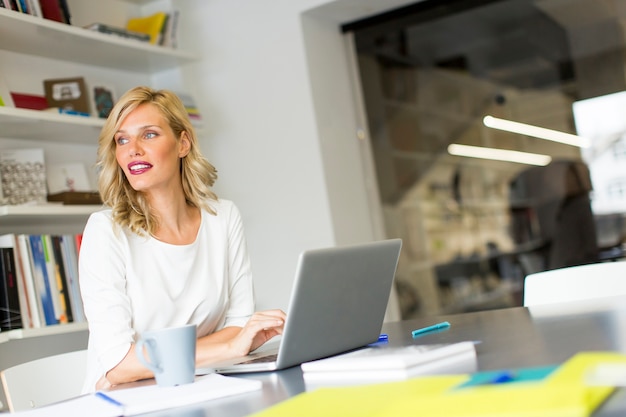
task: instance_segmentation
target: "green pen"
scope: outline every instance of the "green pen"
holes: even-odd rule
[[[412,336],[415,337],[425,333],[446,329],[450,327],[450,323],[446,321],[442,322],[434,325],[418,329],[412,331]]]

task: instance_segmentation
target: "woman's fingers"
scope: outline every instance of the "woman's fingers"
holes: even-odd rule
[[[269,310],[255,313],[251,318],[248,323],[254,326],[255,329],[264,329],[275,328],[283,326],[286,318],[286,314],[280,310]]]

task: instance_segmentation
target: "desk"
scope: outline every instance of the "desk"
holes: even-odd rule
[[[520,307],[426,318],[387,323],[383,327],[383,332],[388,333],[390,345],[405,345],[415,343],[448,343],[469,340],[483,341],[477,347],[478,370],[482,370],[560,364],[579,351],[606,350],[626,352],[626,296],[598,300],[528,308]],[[299,367],[276,372],[247,375],[243,377],[263,380],[264,384],[262,391],[212,401],[183,408],[148,414],[154,417],[173,417],[246,416],[266,408],[304,391],[305,387]],[[601,417],[626,416],[626,392],[618,391],[595,415]],[[445,320],[451,323],[450,329],[440,333],[425,335],[416,339],[411,338],[411,330]]]

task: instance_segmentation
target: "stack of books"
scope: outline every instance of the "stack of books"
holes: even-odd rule
[[[0,0],[0,7],[26,14],[67,24],[71,24],[71,16],[69,7],[66,0]]]
[[[150,42],[150,35],[148,34],[132,31],[114,26],[101,23],[94,23],[83,27],[86,29],[110,35],[127,39],[137,40],[143,42]]]
[[[383,344],[369,347],[343,354],[301,364],[303,375],[307,388],[318,385],[330,385],[359,384],[377,382],[402,380],[421,375],[426,375],[475,372],[477,366],[476,353],[474,342],[468,341],[449,344],[433,344],[415,345],[396,347]]]
[[[85,320],[78,284],[78,256],[82,235],[16,234],[0,235],[0,330],[24,329],[41,327],[72,322],[84,322]]]
[[[178,9],[171,12],[158,12],[148,16],[130,18],[124,28],[101,23],[95,23],[85,26],[86,29],[114,36],[146,42],[155,45],[164,46],[173,48],[177,48],[177,30],[179,14]]]

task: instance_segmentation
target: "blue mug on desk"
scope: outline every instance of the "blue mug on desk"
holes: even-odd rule
[[[143,332],[136,345],[136,356],[141,363],[153,372],[158,386],[168,387],[192,383],[195,377],[196,331],[196,324],[153,330]]]

